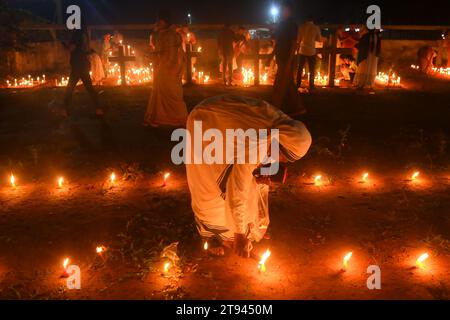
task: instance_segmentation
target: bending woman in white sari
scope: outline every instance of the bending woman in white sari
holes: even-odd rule
[[[358,52],[358,61],[357,59],[358,66],[355,77],[354,81],[354,85],[360,89],[363,89],[367,87],[372,88],[374,84],[377,74],[378,60],[380,55],[381,49],[381,39],[380,34],[378,30],[370,30],[363,35],[360,41],[357,46]]]
[[[186,164],[188,183],[192,198],[192,204],[198,231],[203,238],[219,240],[219,248],[234,246],[235,254],[249,258],[253,243],[262,240],[269,225],[269,207],[268,203],[269,187],[259,183],[254,173],[260,169],[267,157],[277,158],[277,155],[268,155],[269,148],[260,149],[261,143],[267,147],[275,143],[274,139],[278,140],[280,156],[279,160],[293,162],[298,160],[306,154],[311,144],[311,136],[303,123],[292,119],[273,106],[263,101],[245,97],[226,95],[208,99],[199,104],[189,116],[187,124],[188,131],[193,137],[201,120],[202,132],[217,132],[227,138],[225,143],[219,145],[218,150],[214,148],[215,156],[219,152],[227,155],[227,160],[210,161],[194,164],[192,154],[203,156],[218,142],[215,138],[196,147],[193,139],[189,142],[192,150],[187,157],[192,160]],[[236,138],[228,139],[230,130],[235,132],[240,129],[246,132],[253,129],[257,131],[266,129],[270,133],[272,129],[278,129],[278,135],[258,136],[257,147],[249,137],[242,139]],[[249,155],[258,147],[258,159],[252,162]],[[229,159],[229,147],[234,150]],[[245,161],[239,161],[235,159],[244,156]],[[243,155],[238,150],[245,151]]]

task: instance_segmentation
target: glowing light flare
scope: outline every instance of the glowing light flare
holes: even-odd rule
[[[63,188],[64,184],[64,179],[63,177],[59,177],[58,180],[58,188],[61,189]]]
[[[163,270],[164,274],[168,274],[172,266],[170,262],[166,262],[163,267]]]
[[[314,177],[314,182],[315,186],[321,186],[323,181],[322,182],[323,178],[322,175],[318,175]]]
[[[367,172],[363,174],[361,178],[361,182],[364,183],[366,183],[368,181],[369,177],[369,172],[368,174]]]
[[[429,258],[429,254],[427,253],[425,253],[420,256],[419,257],[416,262],[416,266],[420,269],[425,269],[425,264],[424,264],[427,259]]]
[[[65,258],[63,261],[63,267],[64,275],[68,275],[67,269],[69,265],[70,261],[70,259],[69,258]]]
[[[271,255],[271,251],[268,249],[262,256],[262,257],[258,265],[258,270],[259,268],[260,272],[266,272],[266,265],[265,265],[268,259]]]
[[[116,180],[116,175],[113,171],[113,173],[111,173],[110,180],[111,184],[114,184]]]
[[[100,255],[102,255],[106,250],[106,248],[104,246],[100,245],[101,246],[97,246],[96,249],[96,253]]]
[[[165,173],[164,175],[163,186],[166,187],[168,183],[168,179],[170,178],[171,174],[169,173]]]
[[[14,175],[12,174],[11,173],[10,179],[10,183],[12,187],[12,188],[16,188],[17,187],[16,184],[16,179]]]
[[[418,180],[420,176],[420,172],[418,171],[417,171],[413,173],[411,177],[411,181],[413,182],[417,182],[417,180]]]
[[[348,266],[349,262],[352,257],[353,253],[351,252],[350,252],[346,254],[343,259],[343,266],[344,270],[348,268]]]
[[[208,251],[209,245],[207,241],[206,240],[203,247],[204,251]]]

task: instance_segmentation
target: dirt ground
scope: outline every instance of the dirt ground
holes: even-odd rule
[[[95,120],[84,90],[76,94],[74,104],[77,110],[69,125],[62,127],[51,111],[62,99],[63,89],[0,90],[0,299],[450,299],[450,159],[449,154],[450,82],[404,77],[406,89],[377,90],[375,94],[359,93],[349,89],[322,89],[305,97],[309,112],[303,119],[313,135],[314,143],[306,158],[290,166],[286,185],[274,180],[270,197],[270,239],[254,246],[258,256],[270,247],[272,255],[267,262],[267,273],[259,273],[257,260],[233,257],[213,258],[204,254],[202,240],[196,235],[184,168],[171,165],[169,131],[143,128],[142,122],[150,90],[146,87],[123,88],[104,88],[100,99],[109,109],[105,121]],[[206,97],[228,92],[269,99],[270,88],[224,88],[220,86],[185,87],[186,100],[190,109]],[[81,269],[81,290],[67,290],[62,264],[66,256]],[[160,258],[162,248],[178,241],[179,264],[163,276],[162,271],[165,260]],[[371,265],[381,266],[382,290],[367,290],[367,268]],[[430,256],[423,270],[414,267],[417,257],[426,251]],[[353,255],[346,272],[341,272],[343,255],[351,251]],[[314,186],[313,177],[319,173],[324,177],[322,186]],[[11,171],[17,179],[17,188],[13,189],[8,182]],[[161,187],[165,171],[172,173],[167,187]],[[66,180],[62,189],[57,189],[57,176],[64,176]],[[113,187],[107,180],[113,170],[118,176]],[[422,173],[416,183],[408,180],[415,171]],[[100,256],[95,251],[101,244],[108,250]],[[367,183],[359,183],[364,172],[370,173]]]

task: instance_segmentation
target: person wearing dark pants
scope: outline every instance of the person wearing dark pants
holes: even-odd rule
[[[69,113],[72,100],[73,92],[76,87],[77,83],[81,80],[92,100],[96,109],[96,116],[101,117],[104,115],[104,111],[100,106],[97,93],[93,87],[90,75],[90,63],[88,58],[89,52],[89,39],[88,34],[84,31],[85,29],[75,30],[72,38],[70,42],[66,47],[70,51],[71,55],[70,60],[71,70],[69,79],[65,94],[63,115],[67,117]]]
[[[231,29],[229,24],[227,22],[223,28],[220,32],[218,38],[218,44],[219,54],[222,58],[222,66],[223,80],[225,85],[232,85],[233,73],[234,44],[237,39],[235,32]]]
[[[223,53],[222,57],[223,63],[223,80],[225,85],[232,85],[233,69],[233,54]]]
[[[298,36],[299,52],[300,57],[299,60],[299,66],[297,76],[297,87],[300,87],[303,73],[303,69],[306,61],[308,61],[310,77],[309,80],[309,86],[312,91],[315,87],[314,80],[315,80],[316,50],[316,42],[322,42],[321,29],[316,25],[315,25],[312,17],[308,17],[306,21],[300,28]]]
[[[306,62],[308,63],[309,73],[309,84],[310,88],[314,88],[315,86],[314,82],[316,73],[315,74],[316,60],[316,55],[310,56],[300,55],[299,57],[299,61],[297,77],[297,87],[301,87],[303,72]]]

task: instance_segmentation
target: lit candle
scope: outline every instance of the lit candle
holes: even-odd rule
[[[101,246],[97,246],[96,249],[96,253],[101,256],[102,256],[102,255],[106,250],[106,248],[104,246],[100,245]]]
[[[343,268],[345,271],[348,267],[348,264],[353,254],[354,253],[350,252],[346,254],[343,259]]]
[[[322,175],[318,175],[314,177],[314,183],[316,186],[320,186],[322,182]]]
[[[420,172],[418,171],[414,173],[411,177],[411,181],[416,182],[420,175]]]
[[[269,250],[267,250],[263,255],[259,263],[258,268],[262,273],[266,272],[266,268],[265,264],[267,260],[271,255],[271,251]]]
[[[366,183],[367,182],[369,177],[369,173],[365,173],[362,175],[362,179],[361,181],[362,183]]]
[[[58,180],[58,188],[61,189],[63,188],[64,180],[63,176],[62,178],[61,176]]]
[[[416,262],[416,266],[421,269],[425,269],[425,267],[424,262],[429,258],[429,254],[427,253],[422,254],[419,258],[418,258]]]
[[[163,186],[166,187],[168,182],[168,180],[171,174],[169,173],[165,173],[164,175],[164,179]]]
[[[111,172],[110,180],[111,184],[114,184],[116,180],[116,176],[114,172],[112,174]]]
[[[14,175],[12,174],[11,173],[10,180],[10,181],[12,188],[16,188],[16,180]]]
[[[204,249],[204,251],[208,251],[208,248],[209,246],[207,241],[206,240],[203,247]]]
[[[166,262],[163,267],[163,270],[164,274],[168,274],[170,270],[171,266],[171,263],[170,262]]]
[[[68,276],[68,271],[67,269],[69,265],[70,261],[70,259],[69,258],[65,258],[63,262],[63,276]]]

